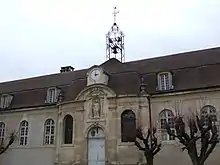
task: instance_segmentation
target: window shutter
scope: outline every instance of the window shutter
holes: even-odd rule
[[[61,89],[57,88],[55,94],[55,102],[58,102],[58,98],[61,92]]]
[[[2,94],[1,99],[1,108],[4,108],[4,96]]]
[[[7,106],[8,108],[11,104],[13,99],[13,96],[12,95],[8,95],[7,100]]]

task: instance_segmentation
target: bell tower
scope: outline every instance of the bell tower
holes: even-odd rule
[[[116,16],[119,12],[116,7],[114,7],[113,16],[114,16],[114,20],[113,25],[110,29],[106,35],[106,59],[108,60],[112,58],[115,58],[122,62],[126,61],[125,60],[124,42],[124,35],[122,31],[119,28],[116,22]]]

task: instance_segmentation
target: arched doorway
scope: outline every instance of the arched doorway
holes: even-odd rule
[[[105,165],[105,135],[103,131],[100,127],[93,127],[88,133],[88,165]]]

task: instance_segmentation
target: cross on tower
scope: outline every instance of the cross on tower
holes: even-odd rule
[[[114,8],[113,14],[114,16],[114,24],[116,24],[116,16],[119,12],[115,6]]]

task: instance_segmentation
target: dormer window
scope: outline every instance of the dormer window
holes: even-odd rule
[[[13,97],[12,95],[4,94],[2,96],[1,94],[1,98],[0,107],[3,109],[8,108],[11,104]]]
[[[56,103],[58,101],[58,97],[61,90],[55,87],[51,87],[53,88],[49,88],[47,91],[47,96],[46,103]]]
[[[162,91],[164,91],[168,90],[173,89],[172,80],[172,74],[169,72],[161,72],[163,73],[159,73],[157,77],[158,81],[158,89]]]

